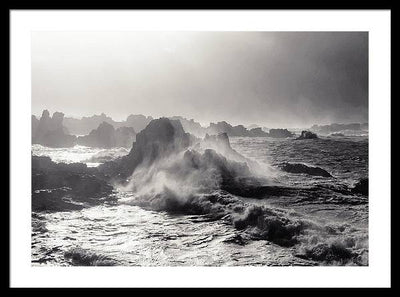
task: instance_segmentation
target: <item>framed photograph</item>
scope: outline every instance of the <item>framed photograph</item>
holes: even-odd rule
[[[390,10],[10,10],[11,193],[10,198],[10,287],[375,287],[390,287],[390,220],[391,216],[390,185]]]

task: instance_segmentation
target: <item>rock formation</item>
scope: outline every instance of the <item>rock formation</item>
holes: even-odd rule
[[[55,163],[48,157],[44,157],[32,156],[32,211],[63,211],[68,210],[81,209],[87,206],[96,205],[106,201],[112,201],[111,195],[114,188],[106,181],[106,177],[95,168],[88,168],[85,164],[79,163],[71,164]]]
[[[242,125],[233,126],[228,123],[224,121],[216,123],[210,123],[210,125],[207,129],[207,133],[210,134],[215,134],[226,133],[228,136],[233,137],[241,137],[250,136],[249,134],[249,130],[248,130]]]
[[[230,147],[229,139],[226,133],[211,136],[207,135],[203,140],[199,140],[184,131],[180,122],[163,118],[151,121],[149,125],[136,136],[136,140],[129,154],[116,160],[105,163],[99,166],[99,170],[111,177],[112,180],[124,185],[130,184],[133,189],[142,189],[152,195],[170,181],[174,184],[179,183],[182,187],[199,188],[209,191],[213,189],[220,189],[245,196],[252,195],[257,195],[261,192],[257,190],[264,181],[253,176],[252,163]],[[163,182],[159,181],[160,176]],[[149,189],[154,187],[154,191]],[[162,191],[170,191],[166,189]]]
[[[323,169],[318,167],[307,166],[303,164],[295,163],[285,163],[280,166],[280,167],[283,171],[296,174],[298,173],[302,173],[314,176],[331,177],[333,176],[330,173]]]
[[[185,132],[189,133],[197,137],[203,138],[205,136],[206,132],[206,128],[202,127],[200,123],[197,122],[192,119],[189,120],[183,117],[179,116],[174,116],[169,118],[169,119],[174,120],[178,120],[180,121]]]
[[[99,167],[102,171],[115,177],[125,179],[130,176],[137,166],[143,162],[149,165],[156,160],[175,152],[179,152],[188,147],[192,143],[193,137],[184,131],[179,120],[170,120],[167,118],[161,118],[156,120],[152,120],[147,126],[147,127],[136,135],[136,139],[129,154],[115,161],[107,162],[103,164]]]
[[[360,180],[359,180],[352,189],[352,192],[364,195],[368,195],[368,188],[369,180],[368,178],[364,178]]]
[[[297,140],[310,139],[316,139],[318,138],[317,134],[314,133],[309,131],[302,131],[300,136],[297,138],[296,138]]]
[[[116,147],[120,147],[131,148],[136,136],[135,130],[131,127],[120,127],[115,130],[115,133]]]
[[[99,115],[94,115],[90,117],[83,117],[80,119],[78,119],[70,117],[66,117],[64,120],[64,124],[65,126],[70,132],[71,133],[75,135],[85,135],[89,134],[92,130],[96,129],[102,122],[106,122],[114,126],[115,126],[115,123],[112,118],[107,116],[103,113]]]
[[[153,119],[151,116],[146,116],[139,114],[137,115],[129,115],[126,120],[126,121],[122,123],[122,125],[128,127],[132,127],[136,132],[137,133],[143,130]]]
[[[233,149],[231,147],[229,139],[227,133],[223,133],[216,135],[208,135],[207,133],[203,140],[199,141],[196,145],[195,148],[203,150],[207,149],[211,149],[216,151],[217,153],[221,154],[231,160],[241,162],[246,162],[247,160],[241,155]]]
[[[206,133],[211,135],[215,135],[223,133],[225,133],[230,137],[264,137],[268,136],[268,133],[264,132],[260,127],[253,128],[249,130],[242,125],[233,126],[228,123],[224,121],[216,123],[210,123],[209,127],[206,128]]]
[[[309,129],[311,130],[322,134],[326,134],[348,130],[353,131],[368,131],[368,123],[361,123],[363,124],[357,123],[343,124],[335,123],[331,123],[333,124],[325,125],[314,125]]]
[[[114,127],[106,122],[102,122],[97,129],[92,130],[88,135],[77,137],[77,144],[86,146],[90,147],[109,148],[115,147],[116,142],[115,137],[115,131]]]
[[[102,122],[97,129],[92,130],[88,135],[77,137],[77,144],[92,147],[102,148],[125,147],[131,147],[135,136],[135,131],[130,127],[120,127],[116,131],[112,125],[106,122]]]
[[[95,115],[88,117],[83,117],[80,119],[69,117],[64,119],[64,125],[68,128],[70,132],[76,135],[86,135],[97,128],[101,123],[105,122],[111,125],[116,129],[124,127],[131,127],[135,132],[139,132],[146,127],[148,123],[152,120],[152,117],[147,117],[143,115],[129,115],[125,121],[115,121],[110,117],[103,113],[99,115]]]
[[[269,137],[278,138],[286,138],[294,136],[294,134],[286,129],[270,129],[268,135]]]
[[[123,127],[132,127],[136,133],[141,131],[154,119],[150,116],[146,116],[139,114],[130,114],[125,121],[115,121],[110,117],[102,113],[103,114],[90,116],[79,119],[68,117],[64,119],[64,124],[70,133],[77,135],[86,135],[97,128],[103,121],[111,125],[116,129]],[[254,128],[248,129],[241,125],[234,126],[224,121],[216,123],[210,123],[209,127],[202,127],[201,124],[191,119],[187,119],[181,116],[168,117],[172,120],[179,120],[185,132],[189,133],[197,137],[202,138],[207,134],[212,135],[216,135],[222,133],[227,133],[228,136],[233,137],[264,137],[269,135],[261,129],[263,128],[252,126]]]
[[[32,143],[35,135],[36,135],[37,129],[39,125],[39,120],[35,117],[37,116],[32,115],[31,118],[31,129]]]
[[[257,128],[253,128],[249,130],[250,135],[253,137],[265,137],[269,135],[269,134],[262,130],[262,128],[258,127]]]
[[[67,129],[63,126],[63,122],[64,114],[59,112],[55,112],[51,118],[48,111],[44,110],[38,124],[33,117],[32,120],[32,144],[39,144],[50,147],[69,147],[74,146],[75,142],[75,136],[67,134]]]

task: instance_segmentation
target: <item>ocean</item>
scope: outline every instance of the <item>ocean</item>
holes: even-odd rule
[[[59,266],[82,265],[161,266],[265,266],[368,265],[368,196],[360,194],[349,194],[349,190],[362,178],[368,178],[368,136],[322,136],[318,139],[301,140],[260,137],[230,137],[230,143],[232,148],[242,155],[260,164],[272,185],[291,189],[289,195],[285,191],[254,198],[241,197],[215,190],[212,197],[218,201],[219,212],[230,214],[233,208],[245,209],[232,220],[232,215],[212,217],[206,214],[176,213],[163,208],[150,208],[138,202],[138,194],[126,189],[116,189],[117,202],[70,211],[54,212],[32,212],[32,265],[50,265]],[[32,144],[32,155],[50,157],[53,161],[66,163],[81,162],[93,167],[127,154],[129,150],[123,148],[109,149],[95,149],[82,146],[55,149]],[[287,162],[321,167],[333,176],[327,177],[285,172],[279,169],[281,164]],[[260,222],[253,222],[254,214],[263,212],[265,219],[260,229]]]

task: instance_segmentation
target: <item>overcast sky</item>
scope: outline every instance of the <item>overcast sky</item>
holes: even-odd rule
[[[51,112],[62,111],[68,116],[87,116],[103,112],[117,120],[123,120],[130,114],[143,114],[155,117],[179,115],[197,120],[203,124],[224,120],[233,124],[258,124],[268,127],[305,127],[316,123],[325,124],[333,122],[368,122],[368,34],[360,32],[205,32],[32,32],[32,114],[40,114],[44,108]]]

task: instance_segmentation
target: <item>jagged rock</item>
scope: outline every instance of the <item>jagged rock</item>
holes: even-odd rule
[[[131,148],[136,136],[135,130],[131,127],[120,127],[115,130],[115,136],[116,146],[119,147]]]
[[[31,118],[31,123],[32,135],[31,133],[32,137],[32,142],[37,131],[37,129],[39,125],[39,120],[35,117],[37,116],[32,115]]]
[[[203,140],[198,143],[195,147],[195,148],[199,148],[203,150],[208,149],[212,149],[221,154],[232,160],[242,162],[246,162],[247,160],[241,155],[233,149],[231,147],[229,139],[227,133],[220,133],[222,134],[214,135],[209,136],[207,133]]]
[[[129,154],[117,160],[105,163],[100,165],[99,169],[106,173],[123,179],[128,177],[140,163],[145,162],[150,165],[156,160],[174,153],[180,152],[189,147],[193,140],[192,136],[184,131],[179,120],[170,120],[167,118],[159,118],[161,119],[152,120],[147,126],[147,127],[136,135],[136,139]]]
[[[107,177],[102,174],[95,168],[88,168],[86,164],[78,163],[71,164],[55,163],[48,157],[44,157],[32,156],[32,210],[37,211],[63,211],[68,210],[81,209],[87,206],[94,205],[110,200],[113,188],[107,181]]]
[[[246,159],[230,147],[229,138],[226,133],[211,136],[206,135],[204,139],[195,144],[190,134],[184,132],[180,121],[175,121],[164,118],[154,120],[143,130],[139,133],[129,155],[114,161],[107,162],[99,166],[99,170],[109,175],[117,181],[124,183],[138,167],[139,169],[132,178],[133,182],[137,183],[133,188],[145,186],[149,181],[147,174],[152,171],[151,175],[160,173],[181,181],[189,177],[188,183],[192,183],[192,186],[211,189],[214,185],[228,192],[241,193],[246,193],[260,186],[260,180],[253,178]]]
[[[89,134],[92,130],[96,129],[102,122],[106,122],[116,127],[115,123],[111,117],[109,117],[103,113],[99,115],[95,115],[88,117],[83,117],[80,119],[78,119],[70,117],[66,117],[64,120],[64,124],[66,128],[70,131],[70,133],[77,135],[85,135]]]
[[[151,160],[164,156],[171,152],[178,152],[190,145],[190,134],[185,132],[180,122],[176,120],[170,120],[166,118],[160,118],[160,119],[151,121],[146,128],[137,135],[135,144],[131,151],[134,154],[139,154],[144,158]]]
[[[280,166],[280,167],[283,171],[296,174],[298,173],[302,173],[314,176],[331,177],[332,177],[332,175],[324,169],[317,167],[305,166],[307,165],[296,163],[285,163]]]
[[[227,134],[228,133],[220,133],[222,134],[214,135],[209,136],[211,135],[206,134],[201,144],[204,145],[209,148],[217,147],[217,146],[221,148],[221,147],[225,149],[231,149],[229,138]]]
[[[248,164],[253,164],[230,147],[229,138],[225,132],[218,135],[206,135],[204,139],[199,141],[189,134],[184,131],[180,121],[176,121],[165,118],[160,118],[149,123],[149,125],[136,136],[136,141],[133,145],[129,154],[116,160],[99,165],[99,170],[109,175],[117,181],[124,183],[130,177],[137,167],[144,168],[152,168],[152,165],[158,160],[163,161],[173,156],[167,166],[173,166],[172,171],[183,172],[190,174],[194,173],[198,174],[198,170],[209,170],[222,179],[227,188],[239,188],[243,183],[238,184],[237,176],[250,176]],[[179,158],[178,154],[185,151],[183,160]],[[240,168],[243,170],[235,170],[235,168]],[[193,162],[187,161],[192,158]],[[187,150],[192,147],[194,150]],[[189,164],[198,164],[193,166]],[[196,166],[205,166],[200,168]]]
[[[32,143],[39,144],[50,147],[71,147],[75,145],[75,136],[67,134],[63,122],[64,114],[59,112],[55,112],[51,118],[48,111],[44,110],[38,124],[32,117],[32,131],[34,132],[32,135]]]
[[[191,119],[189,120],[180,116],[174,116],[169,118],[172,120],[178,120],[180,121],[185,132],[189,133],[197,137],[204,137],[206,133],[206,128],[202,127],[200,123],[194,121],[194,119]]]
[[[250,133],[252,137],[265,137],[269,135],[269,134],[262,130],[262,128],[258,127],[257,128],[253,128],[249,130]]]
[[[263,137],[268,136],[268,133],[264,132],[260,127],[253,128],[249,130],[242,125],[233,126],[228,123],[224,121],[216,123],[210,123],[210,125],[206,130],[207,134],[218,134],[225,133],[230,137]]]
[[[294,136],[294,134],[286,129],[270,129],[268,135],[269,137],[278,138],[286,138]]]
[[[302,131],[300,136],[297,138],[296,138],[297,140],[310,139],[314,139],[318,138],[317,134],[314,133],[309,131]]]
[[[77,140],[77,144],[92,147],[102,148],[125,147],[131,147],[135,136],[135,131],[130,127],[120,127],[116,131],[112,125],[106,122],[102,122],[97,129],[93,130],[87,135],[78,137]]]
[[[326,134],[348,130],[355,131],[360,131],[364,130],[364,131],[368,130],[368,123],[361,123],[363,124],[357,123],[344,124],[332,123],[334,124],[324,125],[314,125],[310,128],[311,130],[319,133]]]
[[[234,136],[241,137],[250,136],[249,132],[243,125],[233,126],[224,121],[216,123],[210,123],[210,125],[207,129],[207,133],[210,134],[216,134],[225,133],[229,136],[231,136],[236,137]]]
[[[83,117],[79,119],[68,117],[64,119],[64,124],[67,129],[72,133],[78,135],[87,135],[93,130],[97,129],[101,123],[105,122],[111,125],[116,129],[123,127],[129,127],[134,129],[135,133],[139,132],[147,126],[149,122],[154,118],[150,117],[147,117],[143,115],[129,115],[126,120],[121,122],[115,121],[110,117],[103,113],[99,115],[95,115],[88,117]]]
[[[52,122],[53,127],[51,127],[55,130],[63,129],[63,122],[64,114],[60,112],[54,112],[51,120]]]
[[[145,116],[140,114],[138,115],[129,115],[123,125],[127,127],[132,127],[137,133],[143,130],[153,119],[151,116]]]
[[[106,122],[111,125],[116,129],[122,127],[132,127],[136,133],[141,131],[154,119],[150,116],[145,116],[140,114],[132,115],[134,114],[129,115],[125,121],[117,122],[103,113],[102,114],[89,117],[84,117],[80,119],[70,117],[64,118],[64,125],[70,133],[77,135],[86,135],[97,128],[102,122]],[[263,131],[259,126],[252,129],[248,129],[242,125],[233,126],[230,124],[224,121],[216,123],[210,123],[209,127],[202,127],[201,124],[191,119],[187,119],[180,116],[172,116],[170,120],[179,120],[185,132],[189,133],[200,138],[204,137],[206,133],[213,135],[215,134],[226,133],[230,136],[245,137],[262,137],[267,136],[267,133]]]
[[[354,193],[356,193],[364,195],[368,195],[369,187],[369,179],[367,178],[363,178],[355,184],[351,191]]]
[[[97,129],[93,130],[87,135],[78,137],[77,140],[77,144],[92,147],[106,148],[110,148],[115,147],[116,142],[115,137],[115,131],[114,127],[106,122],[102,122]]]

